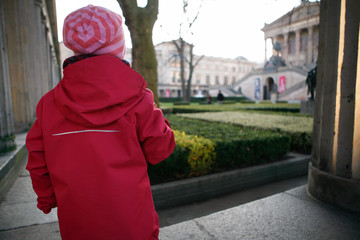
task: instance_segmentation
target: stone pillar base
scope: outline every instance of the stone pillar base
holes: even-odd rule
[[[326,203],[342,208],[342,209],[360,213],[360,181],[353,180],[339,177],[320,170],[316,168],[310,162],[309,167],[309,171],[308,190],[311,195],[317,199]]]
[[[300,109],[300,113],[307,114],[315,115],[314,114],[314,106],[315,102],[313,101],[301,101]]]

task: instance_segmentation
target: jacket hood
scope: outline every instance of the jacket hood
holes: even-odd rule
[[[64,77],[54,89],[55,104],[64,116],[71,121],[91,127],[108,125],[116,121],[126,114],[129,110],[141,100],[145,94],[145,90],[147,85],[143,77],[120,60],[120,59],[107,55],[88,58],[67,66],[64,70]]]

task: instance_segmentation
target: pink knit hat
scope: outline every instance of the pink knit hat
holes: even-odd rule
[[[75,55],[84,54],[89,54],[100,55],[104,54],[116,56],[121,59],[124,57],[126,51],[124,34],[122,26],[122,20],[121,16],[103,7],[90,5],[79,9],[69,14],[64,20],[63,35],[63,39],[65,46],[74,51]]]

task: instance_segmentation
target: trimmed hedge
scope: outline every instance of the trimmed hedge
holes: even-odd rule
[[[190,102],[175,102],[172,104],[177,105],[190,105]]]
[[[233,169],[261,164],[281,159],[289,151],[290,143],[290,138],[285,135],[266,130],[246,128],[234,125],[177,117],[173,115],[166,116],[174,129],[176,144],[177,144],[173,153],[164,161],[156,165],[149,165],[148,171],[151,184],[173,181],[180,179]]]
[[[0,137],[0,153],[4,153],[12,151],[16,149],[15,139],[15,135],[6,135],[8,136]]]
[[[161,108],[169,113],[189,113],[208,112],[231,111],[247,111],[251,110],[266,113],[271,113],[291,115],[298,115],[305,116],[299,113],[300,109],[300,104],[296,104],[278,103],[275,104],[271,103],[261,103],[263,104],[253,102],[249,103],[242,102],[242,103],[235,102],[229,98],[226,98],[223,104],[217,104],[215,99],[212,104],[207,104],[206,101],[201,101],[197,104],[185,105],[174,105],[170,103],[171,105],[168,104],[164,107]],[[232,104],[225,104],[230,103]]]
[[[163,97],[159,97],[159,101],[162,102],[177,102],[182,101],[182,98],[178,97],[173,97],[169,98]]]
[[[196,136],[187,135],[183,132],[174,130],[176,142],[176,146],[173,153],[164,161],[156,165],[149,165],[148,171],[152,184],[160,182],[175,180],[187,177],[204,175],[210,172],[216,155],[215,150],[215,144],[211,140]]]
[[[235,104],[236,102],[237,101],[229,100],[225,100],[221,102],[223,103],[221,104]]]
[[[273,136],[264,138],[260,137],[252,140],[235,139],[228,142],[217,142],[216,147],[217,157],[215,162],[214,169],[223,170],[257,165],[273,161],[280,158],[286,154],[289,150],[290,142],[288,136]]]
[[[151,184],[173,181],[180,179],[212,173],[257,165],[275,161],[283,159],[290,150],[298,152],[309,153],[309,148],[311,152],[311,133],[299,132],[287,132],[276,129],[265,129],[249,127],[245,127],[234,124],[208,121],[188,118],[184,118],[174,115],[166,116],[174,129],[177,144],[174,151],[168,159],[154,166],[149,166],[149,173]]]
[[[290,138],[290,147],[291,151],[297,152],[299,153],[310,154],[312,149],[312,133],[304,132],[285,132]]]
[[[180,116],[195,119],[202,119],[206,121],[225,122],[249,128],[262,129],[275,132],[280,132],[286,135],[290,138],[290,150],[296,152],[310,154],[312,147],[312,117],[295,115],[288,113],[290,115],[283,115],[286,113],[276,114],[261,114],[253,112],[252,113],[246,112],[207,112],[209,113],[193,114],[190,115],[186,114],[180,114]]]
[[[300,109],[298,108],[289,108],[273,107],[263,107],[261,108],[245,108],[246,110],[255,111],[263,111],[280,112],[284,112],[299,113],[300,111]]]
[[[163,97],[159,97],[159,101],[162,102],[181,102],[182,100],[182,98],[180,97],[173,97],[169,98]],[[242,102],[247,101],[247,98],[245,97],[226,97],[225,100],[227,100],[237,102]],[[207,97],[201,97],[199,98],[191,97],[190,102],[196,103],[199,102],[205,102],[207,101]],[[215,102],[217,101],[217,99],[215,95],[213,98],[212,96],[212,101]]]
[[[281,133],[258,129],[252,129],[229,124],[210,122],[199,120],[181,118],[171,115],[168,118],[174,130],[175,129],[180,129],[187,134],[196,135],[209,139],[215,143],[216,158],[213,167],[212,172],[222,170],[250,166],[262,163],[270,162],[280,158],[286,154],[290,148],[290,137]]]

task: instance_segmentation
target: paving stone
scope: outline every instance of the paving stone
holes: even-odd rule
[[[7,205],[1,205],[0,210],[0,231],[13,229],[17,228],[26,227],[39,224],[49,223],[58,221],[57,216],[56,209],[53,209],[49,214],[45,214],[41,211],[36,208],[36,202],[32,202],[28,203],[22,203]]]
[[[0,239],[13,240],[61,240],[58,223],[56,221],[55,223],[51,223],[38,225],[22,228],[15,229],[6,231],[0,231]]]
[[[195,239],[249,239],[254,240],[259,239],[289,240],[296,239],[318,239],[337,240],[339,239],[356,240],[360,239],[360,219],[357,215],[349,214],[344,214],[343,211],[329,207],[311,199],[309,196],[300,194],[306,194],[305,186],[289,192],[299,196],[293,196],[288,193],[282,193],[246,204],[196,219],[166,227],[161,229],[160,234],[160,240]]]

